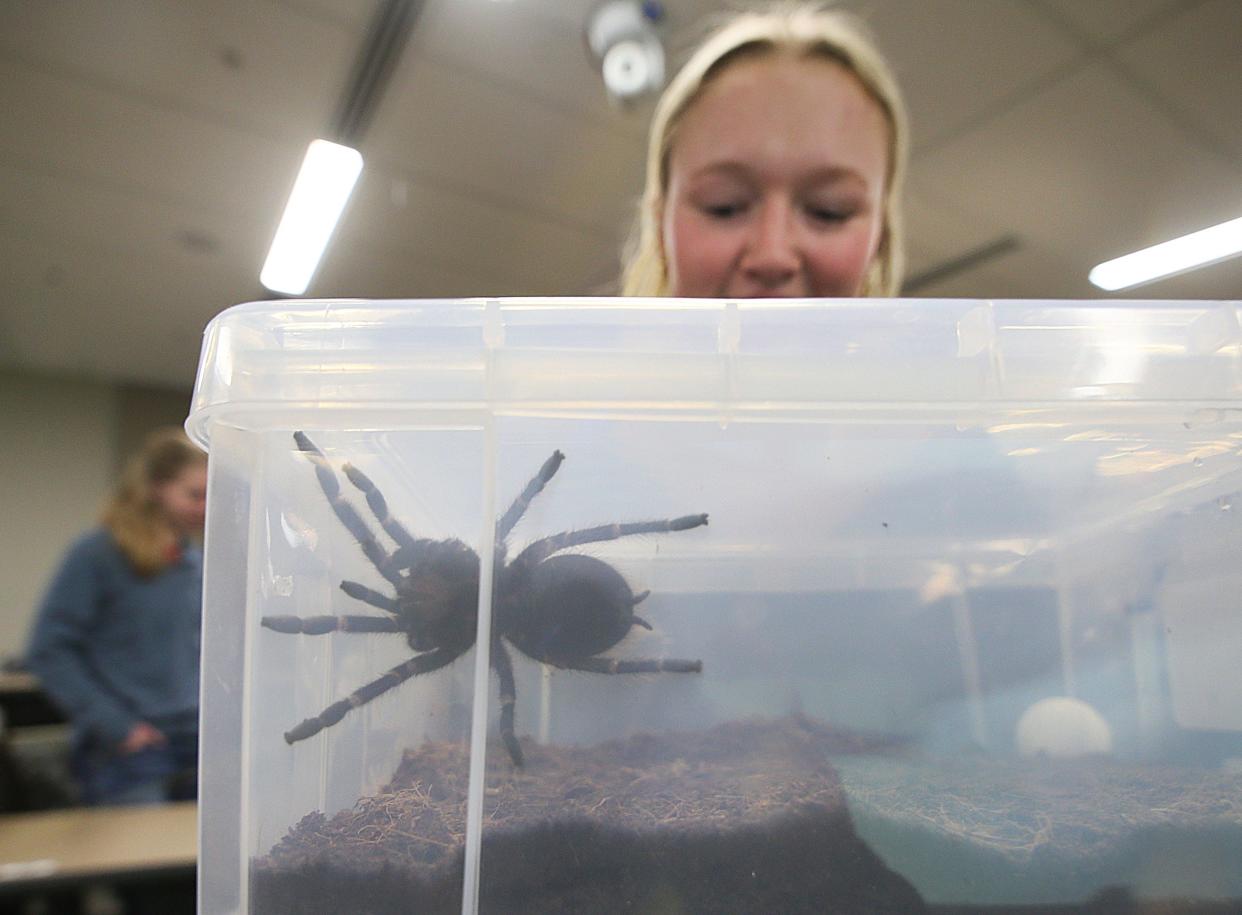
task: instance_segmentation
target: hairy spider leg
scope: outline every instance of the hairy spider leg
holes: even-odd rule
[[[341,590],[350,597],[395,614],[400,612],[397,600],[367,587],[357,582],[346,580],[340,583]]]
[[[317,716],[306,719],[284,734],[285,741],[290,744],[308,738],[337,723],[352,709],[358,708],[413,677],[443,668],[459,657],[462,652],[448,649],[437,649],[413,657],[392,668],[381,676],[356,690],[347,697],[328,706]]]
[[[655,521],[611,524],[574,531],[565,531],[533,542],[522,550],[513,563],[527,563],[533,565],[564,549],[588,543],[607,541],[638,534],[671,532],[691,529],[708,523],[708,514],[699,514]]]
[[[342,469],[346,476],[354,486],[364,493],[368,505],[376,519],[398,546],[411,548],[415,547],[415,539],[402,524],[390,515],[386,500],[379,489],[363,472],[351,463],[345,463]]]
[[[491,665],[497,672],[499,683],[500,717],[499,726],[501,735],[514,765],[520,769],[524,764],[524,757],[519,743],[515,735],[515,715],[516,687],[511,657],[502,641],[498,638],[492,640],[491,657]]]
[[[336,516],[359,544],[363,552],[383,577],[396,587],[401,582],[402,578],[390,555],[378,541],[369,527],[350,502],[343,497],[336,475],[323,453],[302,431],[295,431],[294,438],[300,450],[304,452],[314,465],[318,482]]]
[[[499,520],[496,527],[496,541],[499,545],[504,542],[533,500],[556,473],[564,459],[564,454],[557,449],[544,463],[538,472],[527,484],[511,506]]]
[[[572,659],[544,659],[548,664],[563,669],[605,674],[626,674],[668,672],[685,673],[696,673],[702,671],[702,662],[698,660],[668,659],[636,659],[630,660],[602,657],[589,657]]]
[[[317,635],[339,631],[346,632],[381,633],[400,633],[404,631],[398,621],[383,617],[355,615],[301,617],[289,615],[263,616],[260,621],[262,626],[283,633]]]

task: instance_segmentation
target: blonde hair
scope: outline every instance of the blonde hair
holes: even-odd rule
[[[206,455],[192,444],[180,428],[172,426],[158,429],[149,434],[140,450],[128,461],[115,490],[104,506],[101,522],[138,573],[150,577],[170,566],[179,536],[152,492],[154,487],[175,479],[188,467],[205,463]]]
[[[735,14],[709,34],[700,44],[667,87],[657,105],[649,132],[645,188],[628,248],[622,280],[622,294],[629,296],[670,296],[668,269],[660,234],[661,212],[668,187],[670,155],[679,122],[712,79],[738,58],[780,53],[801,57],[820,57],[836,62],[855,76],[883,113],[889,128],[887,173],[882,202],[881,235],[877,251],[867,269],[861,291],[866,296],[894,296],[898,292],[903,264],[903,248],[899,204],[907,154],[908,130],[904,104],[892,71],[859,21],[847,13],[828,9],[823,3],[781,3]]]

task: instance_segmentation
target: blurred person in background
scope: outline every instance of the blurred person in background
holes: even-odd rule
[[[130,462],[104,510],[99,526],[85,533],[69,548],[52,580],[36,618],[26,661],[47,694],[64,712],[73,726],[71,767],[87,804],[136,804],[195,798],[202,568],[201,542],[206,502],[206,457],[176,426],[153,432]]]
[[[896,296],[900,285],[902,250],[899,204],[909,135],[904,106],[893,72],[855,18],[817,3],[781,3],[730,16],[703,40],[665,90],[655,110],[649,135],[646,184],[622,279],[623,295],[711,297],[817,297]]]

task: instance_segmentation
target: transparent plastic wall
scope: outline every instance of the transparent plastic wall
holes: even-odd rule
[[[203,912],[918,911],[927,906],[1043,906],[1065,912],[1101,905],[1226,906],[1242,898],[1242,700],[1238,496],[1242,489],[1242,398],[1236,306],[1225,303],[848,302],[774,303],[502,300],[448,303],[331,302],[241,306],[217,318],[206,343],[190,431],[212,446],[205,635],[202,908]],[[444,648],[387,624],[332,623],[324,633],[281,631],[274,618],[420,618],[450,584],[401,551],[403,531],[432,545],[457,540],[478,559],[484,625],[497,638],[345,709],[339,720],[289,744],[284,734],[407,661]],[[510,707],[517,749],[502,739]]]

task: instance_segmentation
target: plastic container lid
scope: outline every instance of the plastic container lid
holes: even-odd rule
[[[204,447],[214,420],[240,426],[341,424],[341,411],[351,411],[350,424],[381,422],[390,411],[532,412],[544,415],[654,414],[699,415],[726,420],[870,411],[903,412],[1076,405],[1134,410],[1155,404],[1210,411],[1224,408],[1242,396],[1241,347],[1237,302],[850,299],[838,300],[733,300],[556,298],[453,300],[292,300],[248,303],[228,309],[208,324],[187,431]]]

